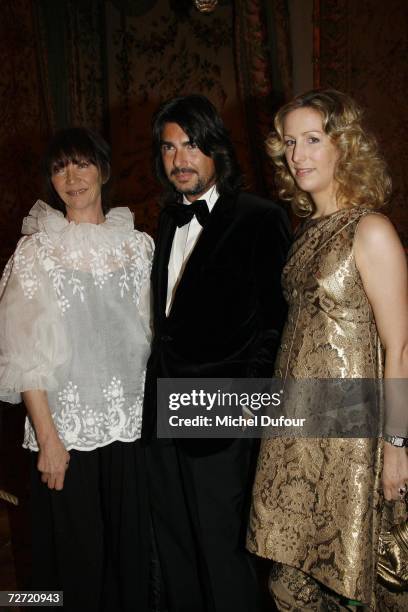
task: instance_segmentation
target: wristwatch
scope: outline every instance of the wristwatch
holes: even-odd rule
[[[385,441],[396,447],[408,447],[408,438],[404,438],[399,436],[394,435],[390,435],[385,433],[383,435],[384,442]]]

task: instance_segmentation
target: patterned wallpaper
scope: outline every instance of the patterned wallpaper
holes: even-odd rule
[[[151,144],[150,129],[151,116],[161,101],[173,96],[193,92],[206,94],[222,113],[240,151],[240,157],[249,165],[245,133],[242,129],[243,112],[238,102],[237,87],[234,75],[233,36],[233,15],[231,3],[226,3],[210,15],[204,15],[193,9],[185,12],[172,10],[170,3],[158,0],[152,9],[141,15],[130,15],[118,9],[117,3],[106,3],[106,43],[108,63],[108,104],[110,111],[110,131],[113,148],[114,172],[116,179],[116,191],[121,201],[134,208],[137,225],[153,233],[158,210],[157,199],[159,189],[152,176],[150,149]]]
[[[3,193],[0,222],[0,268],[12,252],[20,232],[22,218],[42,192],[39,162],[49,136],[55,128],[72,124],[89,126],[99,131],[111,142],[113,153],[114,204],[128,205],[134,210],[137,226],[153,234],[155,230],[159,189],[152,175],[150,152],[150,118],[160,102],[174,95],[197,92],[206,94],[219,109],[234,137],[241,161],[251,182],[251,168],[248,139],[244,128],[244,111],[239,99],[234,56],[233,6],[231,0],[222,0],[215,13],[204,15],[195,10],[190,2],[167,0],[146,0],[136,3],[125,0],[89,0],[79,3],[75,0],[63,0],[56,5],[54,0],[4,0],[0,27],[0,97],[0,183]]]

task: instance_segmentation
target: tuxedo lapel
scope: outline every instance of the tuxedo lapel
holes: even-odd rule
[[[207,261],[216,244],[222,239],[229,227],[232,221],[235,208],[235,196],[220,196],[213,208],[208,221],[206,225],[203,229],[185,266],[183,273],[176,290],[171,310],[170,309],[169,318],[173,315],[177,308],[177,304],[185,298],[190,299],[185,295],[184,286],[188,284],[190,278],[200,273],[203,263]],[[168,262],[168,256],[166,266],[166,273]],[[167,291],[167,282],[166,284],[166,293]]]
[[[167,289],[168,285],[168,266],[172,244],[176,228],[176,224],[172,216],[167,213],[165,208],[161,216],[154,261],[152,273],[152,279],[155,307],[156,315],[160,320],[166,316]]]

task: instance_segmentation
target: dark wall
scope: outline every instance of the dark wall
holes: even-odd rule
[[[393,179],[394,193],[390,206],[386,210],[398,229],[406,248],[408,248],[408,150],[407,145],[408,135],[408,3],[400,0],[357,0],[314,0],[320,7],[320,37],[321,41],[320,64],[320,74],[321,84],[349,92],[366,110],[367,123],[379,140]]]

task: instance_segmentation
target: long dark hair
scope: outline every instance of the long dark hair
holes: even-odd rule
[[[194,94],[185,96],[173,98],[162,104],[154,116],[152,124],[153,134],[153,149],[154,167],[156,176],[165,189],[163,200],[165,202],[177,198],[177,191],[168,179],[164,169],[161,153],[161,136],[165,123],[176,123],[199,148],[202,152],[213,160],[215,167],[217,188],[220,195],[233,193],[242,186],[242,174],[228,133],[222,120],[213,104],[205,96]]]
[[[80,127],[74,127],[61,130],[55,134],[48,146],[43,159],[43,172],[45,179],[45,186],[47,194],[47,203],[54,208],[61,211],[65,214],[66,210],[65,205],[57,193],[52,183],[52,177],[55,170],[62,168],[69,164],[84,160],[96,166],[100,172],[102,178],[101,201],[104,215],[109,211],[109,185],[111,157],[110,147],[100,135],[86,128]]]

